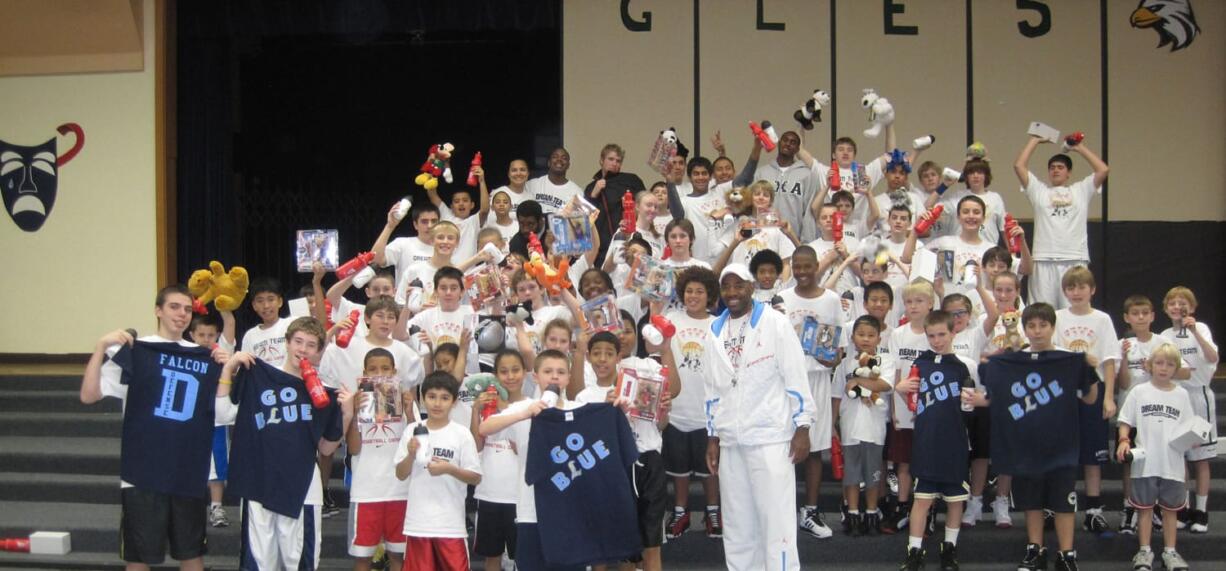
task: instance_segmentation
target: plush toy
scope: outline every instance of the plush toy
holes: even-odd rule
[[[534,319],[532,315],[532,304],[531,300],[526,300],[521,303],[509,305],[506,309],[506,319],[509,324],[513,325],[517,325],[521,323],[525,323],[529,325],[534,325]]]
[[[912,170],[911,164],[906,155],[901,149],[894,148],[889,155],[889,160],[885,167],[885,171],[888,172],[900,166],[906,174],[910,174]]]
[[[878,95],[873,88],[864,89],[864,95],[860,103],[864,109],[869,110],[869,119],[871,126],[862,133],[869,138],[876,138],[884,127],[891,125],[895,118],[895,113],[891,103],[885,98]]]
[[[428,190],[435,190],[438,186],[437,178],[441,176],[450,184],[453,180],[449,164],[451,156],[455,148],[451,143],[430,145],[427,159],[420,168],[421,173],[415,179],[416,184]]]
[[[1015,351],[1020,351],[1023,347],[1023,341],[1022,336],[1018,330],[1018,324],[1020,321],[1020,313],[1014,309],[1001,314],[1000,318],[1005,330],[1005,335],[1001,338],[996,339],[998,346]]]
[[[881,371],[881,360],[879,356],[865,353],[860,353],[857,359],[859,365],[854,371],[854,375],[859,378],[876,379],[880,377]],[[858,386],[848,391],[848,396],[852,398],[866,398],[872,405],[879,405],[883,403],[879,392],[875,391],[871,391],[863,387]]]
[[[880,267],[884,267],[889,261],[889,252],[887,247],[883,244],[878,236],[870,234],[863,239],[860,243],[859,253],[862,260],[869,261]]]
[[[204,306],[212,302],[218,311],[235,311],[240,307],[248,291],[249,277],[245,268],[236,265],[227,272],[219,261],[211,261],[208,269],[196,270],[190,277],[188,283],[189,291],[193,297],[193,310],[199,313],[204,313]]]
[[[821,112],[823,107],[827,106],[831,103],[831,99],[828,93],[820,89],[814,91],[812,97],[806,101],[798,110],[794,112],[793,118],[806,130],[813,130],[815,122],[821,122]]]
[[[492,386],[498,394],[499,398],[505,400],[509,398],[509,394],[505,387],[498,381],[495,375],[488,373],[480,373],[467,376],[464,381],[464,385],[470,396],[475,396],[487,391]]]
[[[966,152],[966,160],[968,161],[977,159],[987,161],[986,154],[987,154],[986,147],[981,141],[976,141],[967,147]]]
[[[551,295],[559,295],[563,289],[569,289],[572,285],[568,278],[569,259],[563,256],[555,267],[545,258],[543,249],[538,238],[534,233],[530,233],[528,247],[530,254],[530,259],[522,265],[526,273],[533,278]]]
[[[752,198],[745,188],[741,187],[734,187],[725,192],[725,197],[727,208],[726,214],[731,214],[734,218],[752,213],[753,209]]]

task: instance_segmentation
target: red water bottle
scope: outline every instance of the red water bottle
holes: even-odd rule
[[[773,132],[769,121],[764,121],[760,127],[755,121],[750,121],[749,126],[753,134],[761,143],[767,152],[773,152],[776,147],[776,141],[772,139],[771,133]]]
[[[497,396],[498,398],[497,388],[491,384],[486,388],[485,392],[493,397],[492,399],[485,404],[481,412],[481,418],[483,421],[497,412]]]
[[[835,212],[833,215],[832,231],[833,235],[833,241],[837,243],[843,241],[844,235],[844,217],[842,212]]]
[[[839,437],[836,435],[832,435],[831,448],[831,462],[833,477],[837,480],[842,480],[844,476],[844,458],[843,451]]]
[[[633,192],[627,191],[623,195],[622,200],[623,216],[620,229],[622,233],[628,235],[635,232],[637,223],[636,214],[636,207]]]
[[[334,324],[331,317],[333,313],[333,307],[331,302],[325,298],[324,302],[325,314],[325,331],[326,331],[332,328]]]
[[[530,232],[528,240],[529,244],[528,245],[529,253],[534,252],[544,256],[544,252],[543,247],[536,232]]]
[[[1004,229],[1006,234],[1008,246],[1010,253],[1014,255],[1019,255],[1021,250],[1021,236],[1014,237],[1011,231],[1019,225],[1011,215],[1006,212]]]
[[[351,321],[351,325],[342,330],[336,337],[336,344],[341,348],[347,348],[349,345],[355,332],[357,324],[361,314],[360,310],[355,309],[350,312],[349,319]]]
[[[0,551],[29,553],[30,549],[30,540],[27,538],[0,538]]]
[[[1067,152],[1073,147],[1083,142],[1085,137],[1084,132],[1076,131],[1066,137],[1062,146],[1064,151]]]
[[[907,394],[907,406],[911,413],[916,413],[918,406],[918,396],[919,392],[918,388],[914,391]],[[920,372],[917,365],[912,365],[908,376],[908,380],[913,379],[918,379],[920,375]]]
[[[675,325],[668,319],[662,315],[656,315],[651,317],[650,322],[663,336],[665,340],[669,339],[675,335],[676,331]]]
[[[365,268],[373,261],[374,255],[372,252],[359,253],[359,254],[339,267],[335,271],[335,275],[338,280],[346,279],[356,274]]]
[[[326,408],[331,402],[330,398],[318,376],[317,372],[310,362],[305,358],[300,360],[299,365],[303,380],[306,386],[314,408],[320,409]]]
[[[471,187],[478,187],[478,178],[474,171],[477,168],[482,166],[482,154],[479,150],[474,156],[470,164],[470,168],[467,180],[467,185]]]
[[[943,213],[944,206],[938,203],[930,212],[928,218],[923,218],[917,222],[914,228],[916,233],[919,235],[926,235],[930,230],[932,226],[940,217]]]
[[[838,164],[831,165],[828,175],[828,188],[833,191],[837,191],[841,190],[841,173]]]

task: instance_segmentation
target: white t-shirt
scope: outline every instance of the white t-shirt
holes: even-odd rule
[[[967,242],[959,235],[941,237],[927,243],[926,247],[938,254],[938,272],[942,271],[939,265],[943,264],[941,251],[952,251],[954,259],[953,280],[944,279],[944,290],[946,296],[955,293],[967,294],[976,289],[975,285],[964,281],[964,269],[967,263],[972,261],[976,264],[981,264],[984,253],[995,245],[982,239],[977,245]],[[984,278],[981,272],[980,279]]]
[[[420,537],[467,538],[465,520],[465,500],[468,485],[451,475],[432,476],[423,466],[414,466],[408,480],[408,503],[413,507],[406,512],[403,531],[407,536]],[[482,470],[474,439],[468,428],[450,421],[446,426],[438,430],[429,430],[428,445],[432,450],[433,459],[447,462],[466,470],[481,474]],[[408,456],[408,441],[413,437],[414,424],[405,429],[398,446],[394,462],[398,463]]]
[[[855,376],[854,371],[859,365],[857,358],[859,353],[854,349],[849,349],[848,354],[835,370],[831,398],[840,399],[839,410],[839,421],[840,433],[843,445],[855,445],[863,442],[884,445],[889,408],[889,394],[883,394],[880,404],[864,404],[863,399],[847,397],[846,386],[849,380]],[[893,386],[894,372],[893,359],[886,353],[878,352],[881,362],[880,371],[881,379]]]
[[[467,218],[458,218],[448,205],[441,203],[438,205],[441,220],[452,222],[460,229],[460,237],[453,255],[453,260],[465,261],[476,254],[477,235],[481,227],[479,212],[475,209]]]
[[[988,338],[981,321],[972,319],[966,329],[956,334],[952,346],[954,353],[970,360],[975,363],[979,363],[983,353],[989,342]]]
[[[359,311],[358,320],[354,334],[354,338],[365,337],[369,331],[365,318],[365,305],[355,303],[342,296],[339,302],[333,306],[332,314],[330,317],[334,323],[338,323],[343,319],[349,317],[350,312],[354,310]]]
[[[1162,390],[1150,383],[1144,383],[1133,388],[1119,410],[1119,422],[1137,428],[1137,435],[1132,447],[1145,449],[1145,459],[1134,461],[1131,471],[1131,478],[1155,477],[1181,482],[1185,481],[1185,466],[1184,455],[1173,450],[1168,444],[1178,435],[1183,424],[1195,414],[1188,392],[1175,385],[1168,390]]]
[[[712,263],[718,259],[725,246],[722,240],[725,234],[725,217],[712,218],[710,214],[728,207],[722,193],[709,192],[701,196],[696,197],[681,195],[681,204],[687,218],[694,225],[695,235],[692,247],[692,255],[696,258]]]
[[[858,285],[858,280],[850,267],[840,275],[835,288],[836,292],[840,294]],[[835,249],[835,242],[820,237],[807,244],[815,250],[816,256],[820,261],[829,251]],[[844,234],[843,242],[850,255],[855,255],[859,248],[859,241],[855,238]],[[818,279],[823,285],[829,277],[830,273],[836,270],[840,261],[836,261],[829,269],[821,274]]]
[[[483,228],[493,228],[499,231],[505,244],[509,244],[511,240],[519,231],[518,220],[512,217],[509,224],[505,225],[497,223],[497,216],[491,212]]]
[[[526,454],[526,449],[520,449],[505,437],[506,430],[486,437],[480,454],[483,476],[481,483],[476,487],[474,497],[482,501],[512,505],[517,502],[520,486],[515,482],[518,471],[518,454]]]
[[[421,306],[436,300],[434,296],[434,276],[440,268],[435,267],[429,259],[425,261],[414,263],[402,274],[396,288],[395,300],[402,305],[408,305],[411,311],[415,313],[421,310]],[[420,292],[414,292],[413,281],[420,281]]]
[[[1101,379],[1107,361],[1118,361],[1120,352],[1116,332],[1110,316],[1100,310],[1092,310],[1088,315],[1075,315],[1067,308],[1057,310],[1053,343],[1072,352],[1088,354],[1098,359],[1099,363],[1096,369]]]
[[[413,265],[419,262],[428,262],[433,256],[433,246],[424,242],[418,237],[402,237],[391,241],[385,249],[385,265],[395,265],[395,283],[399,292],[403,289],[405,272]]]
[[[365,356],[372,349],[378,347],[368,342],[366,338],[355,335],[347,348],[342,348],[334,343],[329,345],[325,350],[318,369],[319,376],[326,386],[337,389],[343,386],[351,392],[357,391],[357,380],[363,376]],[[395,376],[400,382],[401,388],[408,389],[420,384],[424,377],[424,371],[419,354],[408,347],[405,343],[391,339],[389,345],[382,348],[390,352],[397,372]]]
[[[551,214],[559,211],[575,196],[582,195],[583,189],[572,181],[568,180],[562,185],[556,185],[549,180],[547,174],[527,181],[525,192],[541,205],[544,214]]]
[[[544,350],[542,334],[548,323],[556,319],[562,319],[573,325],[571,312],[567,307],[558,305],[534,308],[532,314],[534,323],[530,324],[524,323],[525,332],[533,344],[535,352],[539,353]],[[515,349],[519,348],[518,340],[512,328],[508,327],[506,342],[508,348]]]
[[[359,430],[362,440],[361,452],[352,457],[351,501],[359,502],[403,501],[408,495],[409,482],[399,480],[395,474],[395,458],[407,423],[414,420],[411,411],[403,410],[401,394],[403,384],[394,379],[378,379],[384,386],[376,385],[372,398],[377,394],[385,395],[384,410],[377,410],[373,418],[365,419],[359,414],[358,423],[350,430]],[[379,407],[381,403],[375,402],[371,408]]]
[[[271,326],[266,328],[261,325],[253,327],[246,332],[241,343],[241,351],[249,353],[277,368],[281,368],[287,355],[286,339],[285,334],[291,320],[286,318],[281,318]]]
[[[892,207],[896,204],[906,207],[911,214],[912,225],[919,220],[919,216],[925,211],[924,207],[926,196],[923,191],[913,186],[893,192],[887,191],[875,196],[874,199],[878,207],[879,217],[876,226],[873,230],[881,236],[889,236],[889,214]]]
[[[1070,186],[1050,187],[1043,183],[1034,173],[1030,171],[1028,185],[1021,189],[1029,198],[1034,211],[1035,225],[1032,258],[1037,261],[1089,261],[1087,223],[1090,201],[1095,194],[1101,192],[1101,188],[1095,186],[1093,173]]]
[[[1129,346],[1120,367],[1128,367],[1130,378],[1130,385],[1128,389],[1121,389],[1118,401],[1123,402],[1129,392],[1138,385],[1149,383],[1153,376],[1144,366],[1154,350],[1164,344],[1174,344],[1173,340],[1159,334],[1151,334],[1149,341],[1141,342],[1135,337],[1120,340],[1121,352],[1123,352],[1123,345],[1126,340]],[[1186,366],[1186,362],[1181,359],[1182,366]]]
[[[741,242],[736,247],[729,259],[727,264],[740,263],[748,266],[754,255],[763,250],[769,249],[775,251],[784,261],[789,260],[795,250],[795,246],[789,238],[777,227],[765,227],[756,232],[749,238]],[[732,239],[730,234],[725,237],[723,244],[725,248],[731,245]]]
[[[413,317],[408,324],[410,328],[416,326],[426,333],[430,340],[432,349],[437,349],[441,344],[452,343],[459,344],[464,330],[472,328],[473,317],[474,313],[471,305],[461,303],[455,311],[445,311],[439,306],[428,309]],[[461,347],[462,352],[469,348]]]
[[[987,190],[982,194],[975,194],[967,188],[962,188],[945,192],[938,203],[943,205],[946,212],[954,213],[953,235],[957,235],[961,227],[956,223],[957,203],[967,196],[975,196],[984,201],[986,208],[979,234],[982,240],[994,246],[998,244],[1004,225],[1004,217],[1006,210],[1002,197],[996,192]]]
[[[913,331],[910,324],[905,324],[893,329],[889,337],[888,348],[889,354],[894,357],[896,366],[896,376],[893,380],[896,387],[898,381],[905,380],[910,373],[911,368],[919,354],[931,349],[922,326],[918,333]],[[895,392],[893,396],[893,417],[896,429],[913,429],[915,414],[907,407],[907,395]],[[978,366],[968,366],[973,372]]]
[[[895,291],[897,295],[910,281],[908,277],[897,264],[890,262],[887,266],[887,272],[885,280]],[[905,242],[894,242],[887,235],[880,241],[894,257],[901,260],[903,252],[905,248]],[[924,248],[924,242],[917,239],[915,247],[917,250]],[[901,306],[901,298],[896,296],[895,306]]]
[[[673,401],[669,416],[669,424],[683,432],[689,432],[705,428],[705,388],[704,384],[707,357],[704,353],[704,339],[711,334],[711,324],[715,317],[710,316],[700,319],[691,318],[683,311],[671,311],[665,315],[676,326],[676,333],[670,342],[681,384],[681,391]]]
[[[1185,332],[1183,336],[1180,335],[1180,328],[1169,328],[1162,332],[1163,336],[1171,340],[1179,349],[1185,363],[1191,370],[1191,376],[1189,380],[1181,382],[1183,386],[1191,388],[1208,387],[1216,370],[1217,362],[1210,362],[1206,360],[1199,344],[1191,332]],[[1195,326],[1201,334],[1217,352],[1217,346],[1213,339],[1211,331],[1207,325],[1198,321]]]

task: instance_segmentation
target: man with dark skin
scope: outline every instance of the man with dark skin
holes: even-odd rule
[[[572,198],[582,193],[582,188],[568,179],[567,175],[571,162],[569,153],[565,148],[559,147],[552,151],[548,160],[546,175],[528,181],[526,188],[529,198],[539,203],[546,214],[554,213],[563,209]]]
[[[768,181],[775,185],[774,209],[778,211],[780,218],[787,221],[803,242],[808,242],[816,236],[816,222],[806,213],[818,186],[812,176],[812,171],[796,158],[801,146],[800,136],[792,131],[787,131],[780,136],[775,159],[758,167],[753,179]]]
[[[754,279],[744,264],[730,264],[720,274],[720,292],[727,309],[712,323],[712,334],[704,340],[704,353],[707,357],[706,404],[708,431],[707,463],[711,474],[719,476],[725,521],[723,545],[728,568],[735,570],[764,569],[768,562],[782,561],[781,570],[800,570],[796,541],[796,486],[794,465],[809,457],[809,425],[818,420],[813,417],[814,406],[805,371],[805,356],[788,317],[764,304],[753,301]]]

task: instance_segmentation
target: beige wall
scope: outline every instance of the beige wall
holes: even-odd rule
[[[882,150],[882,141],[863,137],[868,118],[858,104],[862,88],[872,87],[895,104],[900,144],[924,133],[935,133],[939,142],[925,157],[949,164],[960,162],[967,142],[967,3],[963,0],[896,0],[906,11],[893,17],[895,25],[918,26],[918,35],[885,35],[883,3],[875,0],[762,0],[766,21],[784,23],[784,31],[757,30],[755,0],[699,0],[700,141],[694,141],[694,1],[631,0],[628,12],[638,21],[644,11],[652,12],[652,30],[634,33],[624,28],[616,0],[564,0],[563,5],[563,136],[575,160],[575,179],[585,179],[595,167],[595,154],[603,143],[614,140],[628,149],[627,168],[651,179],[643,162],[657,131],[673,124],[687,145],[711,156],[710,134],[721,129],[730,154],[740,164],[751,146],[746,121],[771,119],[783,130],[796,128],[790,114],[813,89],[836,87],[837,135],[851,135],[858,141],[863,159]],[[1019,33],[1019,21],[1040,22],[1037,12],[1017,9],[1014,0],[975,0],[972,4],[973,139],[986,143],[994,169],[995,185],[1015,215],[1029,219],[1031,208],[1018,191],[1011,167],[1031,120],[1041,120],[1065,132],[1084,130],[1091,149],[1102,152],[1104,127],[1109,131],[1110,220],[1226,220],[1225,164],[1226,94],[1226,2],[1192,1],[1202,33],[1188,48],[1174,52],[1158,47],[1154,30],[1132,28],[1128,22],[1136,1],[1107,1],[1108,125],[1103,125],[1101,22],[1098,0],[1043,1],[1052,14],[1049,33],[1032,39]],[[831,117],[827,110],[826,121],[808,135],[807,147],[822,159],[829,155]],[[1041,176],[1053,146],[1041,146],[1030,165]],[[831,59],[831,2],[835,2],[836,63]],[[1089,172],[1085,161],[1075,157],[1075,174]],[[1093,218],[1098,218],[1102,199],[1095,199]]]
[[[154,95],[153,0],[146,0],[144,8],[144,71],[136,72],[4,77],[0,81],[0,139],[19,145],[38,145],[57,135],[55,127],[73,121],[84,129],[86,141],[79,155],[59,169],[57,200],[43,227],[33,234],[19,230],[6,213],[0,216],[0,302],[5,308],[6,326],[0,329],[0,353],[88,353],[99,335],[120,327],[134,327],[143,333],[155,330],[152,308],[156,283]],[[71,135],[58,139],[60,154],[73,144]]]

